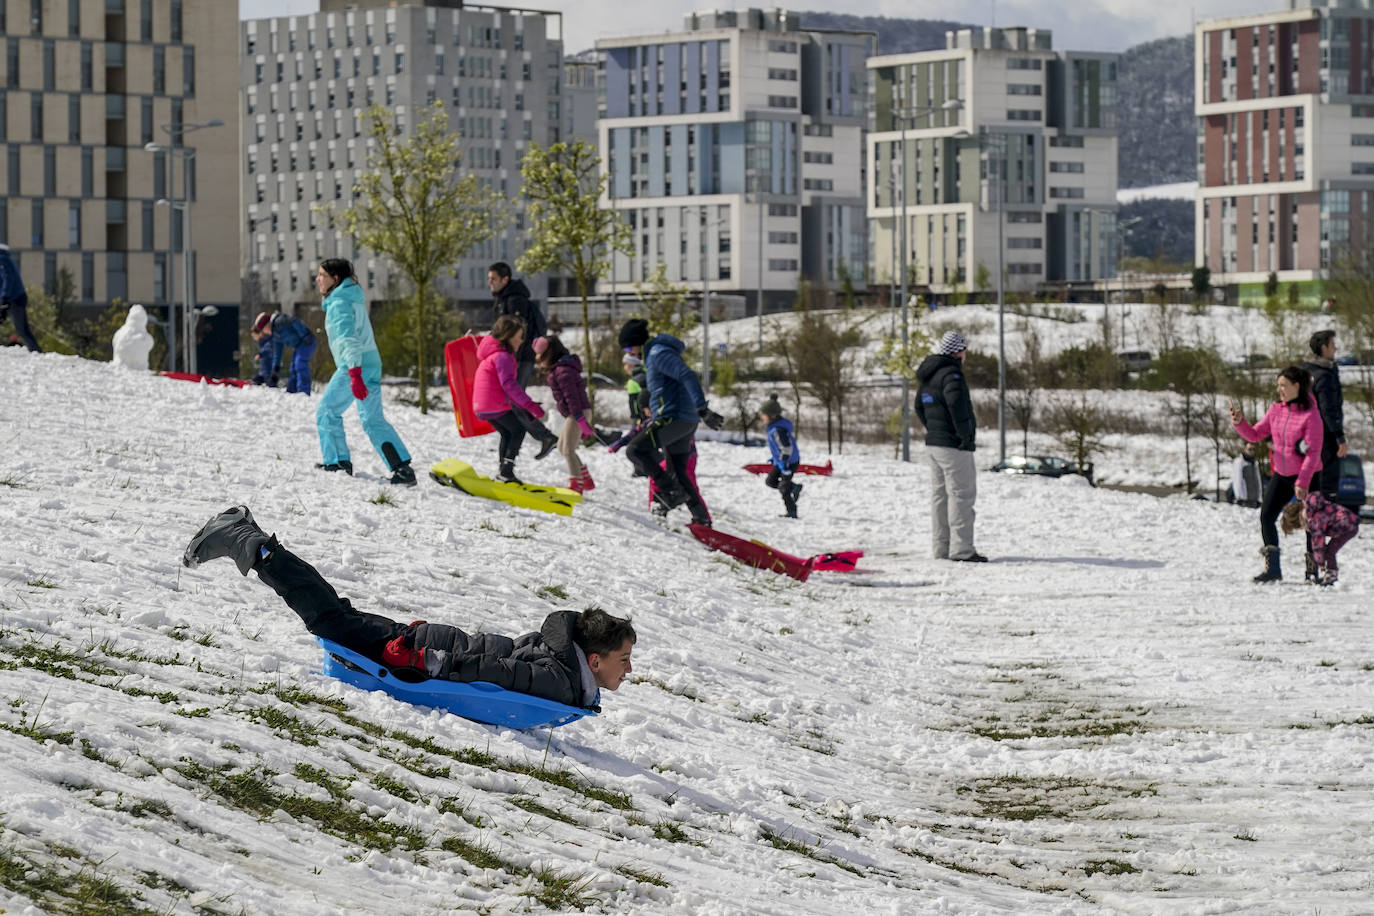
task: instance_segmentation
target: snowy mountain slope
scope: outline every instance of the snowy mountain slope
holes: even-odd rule
[[[1367,583],[1374,571],[1360,540],[1347,547],[1337,588],[1256,587],[1254,514],[1232,507],[1093,490],[1078,482],[979,476],[979,545],[995,562],[975,567],[927,559],[926,469],[885,459],[886,448],[835,457],[836,477],[808,480],[798,522],[781,519],[778,495],[738,468],[760,452],[702,442],[699,480],[721,528],[800,554],[859,546],[871,575],[819,574],[804,584],[743,567],[647,520],[643,486],[620,455],[590,454],[598,489],[566,520],[471,498],[423,480],[415,490],[391,489],[350,417],[357,478],[317,473],[312,400],[267,390],[200,387],[69,358],[0,350],[6,397],[0,404],[0,688],[0,908],[64,913],[95,899],[103,912],[285,913],[506,911],[583,906],[602,912],[788,913],[1211,912],[1226,908],[1359,912],[1370,896],[1374,669]],[[596,604],[634,617],[640,636],[631,683],[604,697],[604,714],[552,732],[505,732],[353,689],[319,675],[319,649],[275,594],[224,560],[186,571],[178,561],[187,539],[211,513],[245,501],[259,520],[365,610],[511,633],[533,630],[551,609]],[[452,454],[491,470],[494,442],[458,439],[451,416],[387,408],[420,466]],[[560,482],[559,458],[519,463],[532,482]]]

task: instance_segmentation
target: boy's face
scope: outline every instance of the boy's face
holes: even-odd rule
[[[616,691],[632,670],[631,655],[634,644],[627,638],[620,647],[603,655],[594,653],[588,655],[588,665],[599,688]]]

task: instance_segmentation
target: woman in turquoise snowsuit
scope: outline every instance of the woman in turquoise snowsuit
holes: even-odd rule
[[[326,386],[317,408],[317,422],[323,459],[319,467],[328,471],[342,470],[351,475],[352,465],[341,416],[355,400],[363,429],[392,472],[391,483],[412,486],[416,485],[416,476],[410,465],[410,455],[393,427],[384,417],[381,393],[382,364],[370,323],[363,291],[356,281],[351,263],[343,259],[328,259],[321,263],[315,280],[322,296],[326,330],[336,369]]]

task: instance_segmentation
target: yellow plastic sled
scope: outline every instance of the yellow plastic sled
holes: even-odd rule
[[[582,494],[567,488],[500,482],[478,474],[470,464],[461,460],[449,458],[432,465],[429,472],[431,478],[439,484],[456,488],[475,496],[501,501],[516,506],[562,515],[571,515],[573,506],[582,501]]]

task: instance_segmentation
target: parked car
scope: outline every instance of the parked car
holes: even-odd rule
[[[1001,461],[990,469],[992,471],[1013,474],[1047,476],[1056,478],[1079,473],[1076,465],[1069,460],[1053,456],[1034,455],[1030,456],[1013,456]],[[1090,483],[1093,483],[1092,465],[1090,462],[1084,474]]]

